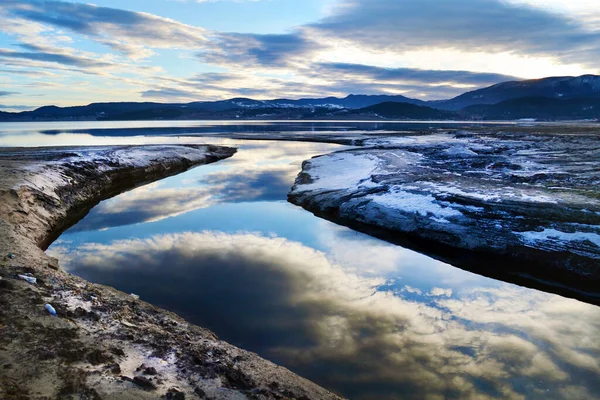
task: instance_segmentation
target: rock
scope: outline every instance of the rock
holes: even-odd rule
[[[88,354],[86,358],[90,364],[95,365],[104,364],[113,361],[112,357],[102,351],[97,349],[89,353]]]
[[[15,289],[15,286],[9,281],[5,279],[1,279],[0,282],[0,290],[4,290],[11,291]]]
[[[196,394],[202,399],[206,398],[206,393],[200,387],[196,387],[194,390],[195,395]]]
[[[177,389],[175,388],[171,388],[167,393],[165,397],[166,397],[167,400],[185,400],[185,394]]]
[[[157,389],[156,385],[147,378],[138,376],[137,376],[132,379],[133,383],[137,385],[146,390],[155,390]]]
[[[143,374],[148,375],[157,375],[158,373],[154,367],[148,367],[143,370]]]
[[[87,318],[93,321],[99,321],[101,319],[100,315],[95,312],[92,311],[87,313]]]
[[[115,363],[116,364],[111,365],[109,368],[112,374],[120,375],[122,371],[121,370],[120,365]]]
[[[74,310],[73,314],[75,318],[83,318],[87,316],[88,314],[88,312],[84,309],[82,307],[78,307]]]
[[[125,356],[125,352],[121,348],[112,346],[114,347],[112,347],[110,348],[110,352],[115,355],[121,357]]]
[[[48,267],[51,269],[55,270],[59,270],[59,264],[58,259],[54,258],[51,257],[48,262]]]

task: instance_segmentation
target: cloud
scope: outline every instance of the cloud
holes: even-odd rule
[[[600,31],[594,28],[590,18],[582,18],[585,2],[578,2],[577,13],[559,13],[558,0],[552,8],[543,8],[542,0],[402,0],[342,0],[330,7],[327,16],[312,24],[292,27],[286,33],[266,34],[213,31],[151,14],[83,3],[54,0],[6,0],[0,2],[0,18],[7,21],[0,29],[17,38],[19,49],[0,49],[0,62],[22,70],[60,69],[62,78],[70,71],[102,77],[114,90],[104,92],[102,101],[122,99],[124,93],[132,99],[148,98],[166,101],[214,100],[242,96],[262,98],[344,96],[351,93],[378,94],[398,94],[427,100],[453,97],[466,91],[515,78],[511,75],[537,77],[546,74],[569,74],[594,72],[597,68],[596,58],[600,47]],[[111,53],[94,53],[77,50],[82,37],[110,47]],[[181,71],[191,69],[186,63],[199,63],[211,69],[217,66],[220,71],[181,78]],[[164,63],[165,50],[178,49],[177,77],[168,75],[175,70],[171,63]],[[66,103],[82,97],[70,96]]]
[[[188,79],[169,80],[163,79],[165,84],[142,92],[142,97],[169,101],[217,99],[245,96],[250,96],[263,99],[272,98],[323,97],[330,95],[344,96],[351,93],[372,94],[401,94],[411,97],[426,99],[435,99],[453,97],[468,90],[518,78],[499,74],[462,71],[447,71],[404,68],[387,68],[358,64],[336,63],[313,63],[306,59],[304,64],[293,68],[286,66],[289,75],[285,78],[259,76],[255,75],[250,79],[242,71],[233,73],[213,73],[199,74]]]
[[[309,143],[281,143],[276,146],[257,143],[252,146],[254,151],[249,150],[247,143],[243,147],[248,150],[237,153],[234,157],[220,162],[218,172],[199,172],[199,176],[189,181],[182,187],[169,187],[160,182],[143,186],[103,202],[94,208],[85,218],[72,228],[70,232],[89,231],[161,220],[183,214],[219,203],[253,202],[285,199],[304,159],[331,150],[336,145]],[[225,141],[224,145],[238,146],[237,142]],[[257,163],[256,157],[261,157],[261,162]]]
[[[458,0],[454,1],[438,0],[371,0],[367,1],[343,0],[333,10],[330,16],[310,26],[314,35],[325,35],[329,37],[352,42],[358,45],[382,51],[403,52],[416,49],[435,48],[460,49],[471,52],[505,52],[556,57],[569,62],[594,62],[600,45],[600,33],[588,30],[572,19],[537,8],[521,4],[513,4],[499,0]]]
[[[7,91],[0,91],[0,97],[10,96],[11,95],[17,94],[19,93]]]
[[[219,196],[222,202],[240,202],[257,201],[280,200],[285,199],[297,172],[297,164],[261,171],[231,171],[211,174],[200,180],[200,184],[207,184],[213,186],[220,184]]]
[[[229,33],[215,33],[209,50],[196,54],[201,61],[213,64],[236,66],[257,66],[273,68],[282,68],[287,66],[295,59],[307,57],[311,53],[321,48],[317,43],[304,37],[299,32],[287,34],[251,34]]]
[[[44,76],[51,76],[56,77],[56,75],[52,73],[45,71],[37,70],[17,69],[5,68],[0,70],[0,73],[12,74],[25,76],[28,77],[34,77],[36,78]]]
[[[42,51],[22,52],[0,48],[0,59],[20,59],[50,63],[55,63],[65,65],[85,68],[94,67],[107,67],[112,65],[106,62],[101,61],[86,57],[60,53],[54,53]]]
[[[412,68],[386,68],[369,65],[344,63],[319,63],[314,65],[312,69],[315,74],[342,74],[343,76],[355,79],[369,79],[378,82],[390,82],[409,83],[415,85],[440,85],[447,84],[480,86],[493,84],[510,80],[518,80],[519,78],[502,74],[465,71],[443,70],[428,70]]]
[[[66,30],[86,36],[134,58],[139,58],[152,54],[147,48],[198,48],[206,39],[206,31],[201,28],[184,24],[168,18],[164,18],[151,14],[106,7],[102,7],[89,4],[47,0],[43,1],[29,0],[3,0],[0,4],[0,11],[14,18],[43,24]]]
[[[157,221],[185,213],[193,210],[210,206],[215,201],[211,201],[211,193],[207,187],[174,188],[163,188],[156,183],[141,187],[123,194],[117,198],[101,203],[84,219],[73,228],[71,232],[96,230],[119,226],[125,226],[144,222]]]
[[[174,88],[167,88],[163,87],[158,89],[150,89],[142,91],[141,94],[142,98],[148,98],[159,99],[167,101],[193,100],[197,100],[199,96],[199,93],[193,91]]]
[[[381,286],[387,281],[375,275],[364,276],[330,260],[326,254],[289,240],[249,233],[227,234],[214,231],[153,236],[147,239],[117,241],[109,244],[88,243],[74,249],[55,248],[68,270],[89,279],[139,294],[146,300],[178,312],[194,322],[215,330],[219,336],[270,358],[319,383],[355,399],[454,398],[544,398],[549,393],[597,394],[600,390],[599,344],[595,337],[600,325],[600,313],[597,307],[571,300],[506,284],[498,288],[470,288],[454,294],[443,288],[435,289],[443,296],[434,298],[413,290],[410,299]]]

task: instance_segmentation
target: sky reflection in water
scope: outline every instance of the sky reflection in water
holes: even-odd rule
[[[73,121],[71,122],[42,122],[12,123],[0,122],[0,146],[51,146],[151,144],[176,143],[198,143],[198,139],[193,135],[230,135],[239,133],[250,134],[264,134],[285,132],[319,134],[338,133],[342,132],[347,133],[417,130],[432,128],[440,129],[460,126],[487,125],[497,125],[497,122],[457,122],[439,121],[389,122],[375,121],[363,122],[341,121]],[[512,125],[512,122],[503,122],[499,125]]]
[[[148,185],[99,204],[84,220],[63,235],[49,250],[68,270],[87,279],[141,295],[144,300],[160,305],[216,332],[223,339],[263,355],[328,388],[356,399],[531,398],[596,398],[600,396],[600,308],[569,299],[500,282],[457,269],[430,258],[321,220],[284,201],[303,160],[341,148],[335,145],[278,142],[243,142],[209,139],[213,142],[238,146],[240,150],[233,158]]]

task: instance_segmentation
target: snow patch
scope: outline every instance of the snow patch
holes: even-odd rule
[[[436,198],[431,195],[418,194],[409,192],[404,190],[400,187],[392,187],[388,193],[367,196],[366,198],[382,206],[400,210],[409,213],[414,213],[423,216],[433,215],[434,218],[443,219],[451,217],[460,217],[464,215],[461,212],[453,208],[438,204]]]
[[[532,231],[517,233],[525,244],[534,245],[540,242],[555,240],[566,242],[581,242],[588,241],[599,247],[600,247],[600,235],[595,233],[587,232],[580,232],[568,233],[559,231],[555,229],[544,229],[542,232]]]
[[[359,187],[371,187],[376,186],[370,179],[370,177],[379,165],[375,157],[368,155],[355,155],[351,153],[336,153],[329,155],[317,158],[310,161],[311,166],[309,173],[314,182],[301,185],[301,191],[318,190],[335,190]]]

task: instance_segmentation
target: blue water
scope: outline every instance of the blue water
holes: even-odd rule
[[[60,258],[62,267],[86,279],[140,295],[143,300],[165,307],[213,331],[223,339],[264,356],[338,393],[357,399],[486,398],[583,399],[600,398],[600,307],[472,274],[414,252],[332,224],[286,202],[286,197],[303,160],[345,147],[326,144],[235,141],[210,137],[193,140],[239,147],[236,156],[131,191],[101,203],[50,247],[48,252]],[[96,138],[120,142],[131,138]]]

